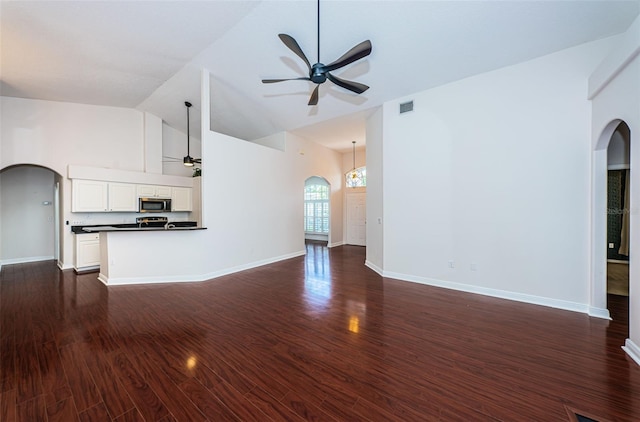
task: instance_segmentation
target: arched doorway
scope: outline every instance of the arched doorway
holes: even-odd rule
[[[304,195],[304,232],[305,242],[325,242],[330,245],[330,212],[331,206],[330,202],[331,190],[330,184],[325,178],[317,176],[312,176],[305,180]]]
[[[61,243],[60,236],[60,185],[63,177],[49,168],[27,164],[19,164],[0,170],[0,263],[4,265],[45,260],[60,260]]]
[[[627,161],[631,146],[631,134],[628,126],[624,121],[616,119],[610,122],[601,133],[593,153],[593,190],[592,213],[592,264],[590,314],[596,316],[609,318],[608,297],[608,274],[610,249],[629,255],[628,247],[629,237],[622,239],[623,235],[621,230],[621,240],[626,245],[622,245],[610,241],[611,222],[616,219],[610,216],[617,211],[609,206],[613,203],[609,199],[609,181],[611,162],[609,155],[609,148],[615,138],[626,137],[628,142]],[[625,211],[629,210],[628,196],[624,195],[620,200],[623,204],[621,208],[624,214],[620,216],[620,225],[630,225],[631,214]],[[629,161],[619,166],[626,171],[624,180],[621,180],[621,187],[627,194],[630,190],[631,177],[627,177],[630,168]]]
[[[614,299],[621,300],[617,296],[629,297],[629,268],[630,232],[629,228],[630,216],[630,131],[626,123],[621,122],[613,133],[607,148],[607,169],[608,173],[607,184],[607,288],[608,300]],[[609,301],[606,308],[610,310],[612,305]]]

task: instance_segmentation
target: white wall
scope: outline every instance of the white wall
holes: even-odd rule
[[[587,77],[606,54],[612,43],[610,39],[579,46],[534,60],[439,87],[385,104],[383,121],[384,135],[382,160],[384,195],[384,273],[392,277],[473,291],[586,312],[589,301],[589,277],[590,105],[586,98]],[[399,115],[397,105],[409,99],[414,100],[414,112]],[[372,154],[367,154],[370,166]]]
[[[1,233],[0,242],[4,247],[0,256],[0,263],[6,264],[11,263],[54,259],[54,173],[50,170],[41,167],[29,166],[15,166],[0,173],[0,213],[2,217],[3,229]],[[49,202],[48,206],[42,203]]]
[[[379,273],[383,273],[384,261],[384,240],[383,236],[384,218],[383,208],[384,198],[383,145],[384,132],[383,119],[383,109],[379,108],[367,119],[366,128],[367,148],[366,152],[367,170],[367,196],[366,213],[368,223],[366,227],[366,265]]]
[[[611,136],[605,133],[617,125],[617,121],[622,120],[630,127],[631,204],[630,211],[630,263],[629,338],[627,342],[627,351],[640,365],[640,254],[633,252],[640,250],[640,238],[637,234],[640,214],[638,203],[640,196],[640,176],[636,169],[640,168],[640,95],[640,59],[637,55],[640,50],[640,19],[639,17],[624,35],[611,53],[601,64],[590,80],[590,92],[595,93],[592,102],[591,146],[593,153],[594,170],[593,223],[592,229],[593,243],[593,300],[602,300],[606,287],[603,271],[606,275],[606,251],[605,246],[606,221],[605,217],[606,197],[606,148]]]
[[[286,134],[286,151],[281,151],[224,135],[211,132],[203,143],[203,196],[205,200],[204,219],[206,227],[205,242],[208,251],[206,264],[208,273],[222,273],[264,262],[268,262],[304,253],[303,206],[304,181],[311,176],[325,177],[331,185],[331,222],[330,243],[342,243],[342,154],[290,134]]]
[[[366,166],[366,146],[356,147],[355,158],[355,167],[358,168]],[[342,154],[342,168],[343,174],[350,172],[353,168],[353,152],[351,151]]]

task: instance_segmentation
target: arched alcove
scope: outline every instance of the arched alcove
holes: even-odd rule
[[[59,173],[47,167],[39,165],[24,163],[9,166],[0,170],[0,263],[5,264],[19,263],[53,259],[59,260],[62,248],[61,235],[60,191],[63,178]]]
[[[608,218],[609,210],[607,201],[608,191],[608,148],[616,133],[623,133],[629,142],[629,148],[632,148],[631,137],[631,132],[626,122],[619,119],[614,119],[605,126],[598,139],[593,154],[593,186],[592,209],[592,241],[591,260],[592,264],[591,273],[591,297],[590,306],[592,315],[609,318],[607,299],[607,258],[609,245],[607,241]],[[627,213],[625,224],[630,224],[631,213]],[[627,182],[626,190],[630,191],[630,177]],[[628,203],[623,207],[628,210]]]
[[[304,229],[305,241],[320,241],[329,243],[330,239],[330,214],[331,206],[330,202],[331,194],[331,186],[326,178],[318,176],[311,176],[305,180],[304,195]]]

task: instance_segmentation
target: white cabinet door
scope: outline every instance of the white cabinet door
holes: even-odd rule
[[[103,181],[79,180],[75,178],[72,182],[72,212],[103,212],[108,210],[108,183]]]
[[[156,197],[163,198],[171,198],[172,196],[172,187],[168,186],[156,186]]]
[[[170,186],[152,185],[137,185],[137,197],[150,197],[167,198],[171,198],[172,193],[172,189]]]
[[[171,196],[172,200],[172,211],[192,211],[193,207],[192,202],[192,188],[178,187],[173,187]]]
[[[136,185],[124,183],[109,183],[108,189],[109,195],[108,197],[109,211],[120,212],[134,212],[138,211],[138,201],[136,191]]]
[[[75,266],[76,270],[81,270],[100,266],[100,250],[99,233],[91,233],[89,234],[76,234],[76,259]]]
[[[155,195],[156,190],[154,185],[137,185],[137,196],[140,197],[154,197]]]

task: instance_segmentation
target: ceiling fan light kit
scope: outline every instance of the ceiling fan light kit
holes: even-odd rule
[[[345,66],[369,55],[372,50],[371,42],[367,40],[360,43],[348,51],[335,61],[327,65],[320,62],[320,0],[317,1],[317,54],[318,61],[312,66],[297,42],[294,38],[287,34],[280,34],[278,35],[282,42],[293,52],[304,61],[308,68],[309,77],[305,77],[278,79],[263,79],[262,82],[266,84],[294,80],[304,80],[314,82],[316,86],[311,95],[308,104],[310,107],[318,104],[319,86],[328,79],[335,84],[343,88],[358,94],[365,92],[369,88],[368,86],[357,82],[345,80],[331,74],[330,72]]]

